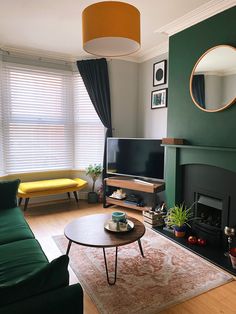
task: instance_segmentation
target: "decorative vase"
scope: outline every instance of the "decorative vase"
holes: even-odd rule
[[[186,231],[186,225],[184,225],[180,227],[176,226],[174,226],[175,237],[179,238],[184,237],[185,237]]]
[[[98,194],[95,192],[89,192],[88,195],[88,203],[93,203],[91,204],[95,203],[98,203]]]

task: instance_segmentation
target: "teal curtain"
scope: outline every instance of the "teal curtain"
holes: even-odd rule
[[[192,85],[192,90],[194,98],[197,102],[202,108],[205,108],[205,79],[203,74],[198,74],[200,75],[195,75],[193,76]]]
[[[108,69],[107,62],[105,58],[96,59],[77,61],[77,66],[86,88],[91,100],[98,115],[107,131],[106,131],[104,155],[103,160],[103,177],[105,177],[106,171],[105,173],[106,165],[107,137],[112,137],[112,126],[111,115],[110,92]]]

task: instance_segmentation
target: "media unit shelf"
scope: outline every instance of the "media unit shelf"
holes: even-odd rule
[[[139,210],[144,211],[149,209],[145,207],[142,207],[130,204],[125,203],[124,200],[114,199],[115,198],[106,197],[106,204],[113,205],[121,206],[122,207],[131,208],[137,210]]]
[[[105,187],[105,192],[106,190],[106,186],[108,186],[127,189],[137,191],[154,194],[163,191],[165,188],[165,183],[161,182],[143,181],[125,177],[111,177],[104,179]],[[104,207],[107,207],[112,205],[116,205],[143,211],[144,210],[148,210],[148,208],[146,207],[141,207],[136,205],[125,203],[125,200],[121,200],[109,197],[110,196],[105,196],[104,203]]]

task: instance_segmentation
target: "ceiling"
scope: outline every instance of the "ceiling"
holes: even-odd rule
[[[99,1],[83,0],[0,0],[0,48],[11,51],[27,52],[39,55],[55,56],[59,56],[64,59],[73,60],[88,56],[82,49],[82,39],[81,16],[83,9],[89,5]],[[129,1],[123,0],[139,8],[141,15],[141,49],[131,57],[135,61],[143,61],[151,53],[164,45],[168,42],[168,36],[176,30],[187,27],[199,21],[196,17],[198,14],[203,20],[207,14],[212,15],[233,5],[234,0],[167,0],[163,1],[157,0],[133,0]]]
[[[205,73],[209,75],[211,74],[214,75],[227,75],[235,74],[236,72],[236,52],[234,48],[226,45],[219,45],[217,48],[209,50],[199,62],[195,70],[196,73]]]

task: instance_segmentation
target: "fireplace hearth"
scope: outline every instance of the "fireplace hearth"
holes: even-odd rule
[[[227,249],[227,246],[216,246],[207,244],[207,245],[203,247],[196,245],[189,244],[187,240],[187,237],[183,238],[176,238],[173,233],[171,233],[159,227],[156,227],[152,229],[169,239],[189,250],[198,255],[204,258],[210,262],[234,275],[235,277],[236,273],[236,270],[232,268],[231,262],[229,256],[225,256],[225,253]]]

